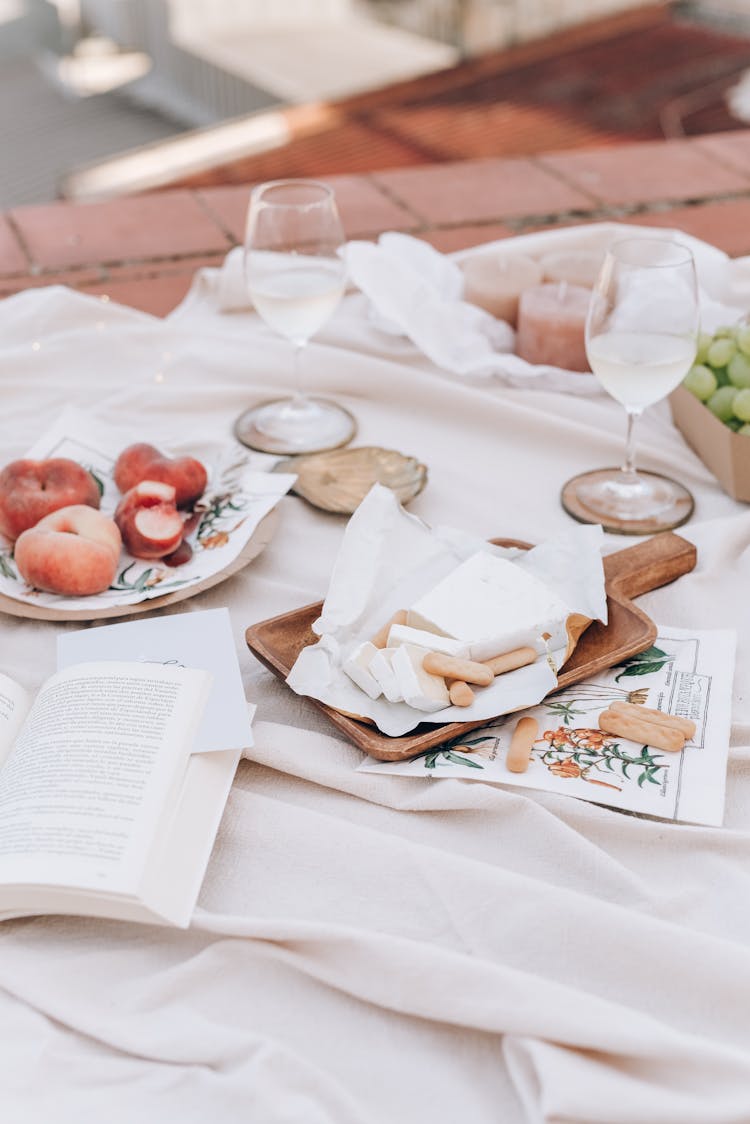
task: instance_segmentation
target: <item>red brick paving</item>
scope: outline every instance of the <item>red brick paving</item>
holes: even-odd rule
[[[422,219],[425,225],[462,225],[479,221],[492,221],[558,212],[592,210],[596,204],[586,192],[571,187],[555,173],[524,159],[488,159],[435,165],[429,168],[414,168],[374,174],[373,180]]]
[[[611,219],[683,229],[735,255],[750,254],[750,130],[741,130],[709,138],[631,145],[566,154],[544,154],[535,159],[478,160],[394,170],[369,176],[329,177],[339,195],[348,236],[373,236],[385,229],[410,230],[446,253],[529,230]],[[100,204],[76,205],[65,203],[16,209],[9,223],[0,215],[0,296],[24,287],[63,283],[163,316],[181,300],[197,267],[219,263],[228,248],[241,239],[249,188],[241,186],[146,194]],[[15,223],[24,241],[17,240]]]
[[[8,221],[4,216],[0,216],[0,275],[19,274],[27,274],[30,264],[27,257]]]
[[[404,207],[393,201],[373,184],[368,177],[344,176],[320,176],[335,189],[338,206],[347,237],[352,238],[376,234],[386,229],[397,230],[407,230],[415,228],[419,221]],[[241,243],[244,236],[245,222],[251,188],[246,185],[209,188],[198,191],[197,196],[207,210],[231,236],[234,242]]]
[[[190,191],[180,190],[87,204],[59,203],[14,209],[10,215],[27,247],[33,263],[42,268],[58,268],[99,263],[168,257],[229,249],[230,242],[213,220],[208,216]]]
[[[733,256],[750,255],[750,195],[745,198],[675,208],[650,214],[640,214],[627,221],[648,226],[673,227],[714,245]]]
[[[674,200],[697,199],[750,190],[750,167],[745,173],[734,170],[705,152],[696,140],[653,141],[611,148],[547,154],[540,157],[538,162],[544,168],[561,176],[572,185],[607,205],[623,204],[630,205]]]

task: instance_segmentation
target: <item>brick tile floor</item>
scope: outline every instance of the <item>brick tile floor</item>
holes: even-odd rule
[[[414,167],[370,174],[326,177],[336,189],[348,237],[371,237],[388,228],[418,233],[442,251],[451,252],[525,231],[610,219],[679,228],[716,245],[733,256],[750,254],[750,133],[750,129],[684,140],[640,143],[508,159],[493,158]],[[202,265],[219,263],[228,249],[241,240],[250,185],[159,192],[93,204],[60,203],[16,209],[0,219],[0,296],[45,284],[67,284],[160,315],[168,313],[185,295],[194,271]]]
[[[696,147],[712,159],[750,176],[750,130],[745,130],[728,133],[709,135],[696,140]]]
[[[458,162],[375,174],[374,181],[421,218],[425,225],[454,225],[559,212],[591,210],[596,204],[589,192],[572,187],[557,175],[529,160],[521,159],[493,159]]]
[[[0,276],[11,274],[24,274],[28,272],[30,263],[24,250],[5,216],[0,216]]]
[[[326,176],[324,180],[334,188],[338,206],[347,237],[351,238],[375,235],[385,230],[409,230],[419,226],[419,220],[407,209],[390,198],[366,177],[350,176]],[[249,185],[200,189],[196,195],[207,211],[227,232],[234,242],[241,243],[243,239],[250,192]]]
[[[190,192],[183,191],[148,194],[99,203],[83,204],[60,203],[15,209],[10,214],[34,264],[43,268],[50,268],[177,256],[230,248],[230,241]]]
[[[692,140],[644,142],[603,149],[578,150],[574,152],[548,154],[538,159],[541,166],[561,176],[577,188],[590,194],[605,204],[638,205],[663,200],[697,199],[750,190],[750,167],[746,173],[739,172],[718,161]]]
[[[714,245],[733,256],[750,255],[750,195],[746,198],[725,200],[686,207],[678,207],[654,213],[637,215],[627,221],[642,225],[675,228]]]

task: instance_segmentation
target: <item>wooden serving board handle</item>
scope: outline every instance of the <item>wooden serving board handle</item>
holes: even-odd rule
[[[643,542],[606,556],[603,560],[606,583],[610,592],[615,591],[630,600],[671,582],[693,570],[697,557],[696,548],[683,537],[666,531]]]

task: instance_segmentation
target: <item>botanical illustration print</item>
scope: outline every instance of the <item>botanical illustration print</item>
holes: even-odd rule
[[[662,628],[653,646],[591,680],[569,687],[529,709],[494,720],[412,760],[395,763],[368,760],[359,767],[365,772],[479,781],[572,796],[612,808],[668,819],[713,825],[722,823],[729,740],[735,633],[719,630],[699,632]],[[619,701],[646,706],[693,721],[697,730],[682,751],[668,752],[599,730],[600,714]],[[528,768],[522,773],[510,772],[505,763],[512,735],[520,715],[536,718],[539,733],[532,747]]]
[[[580,780],[591,784],[621,792],[624,780],[635,780],[639,787],[648,782],[659,786],[662,782],[662,771],[669,768],[664,755],[644,745],[638,755],[627,751],[615,736],[604,733],[597,728],[581,727],[544,729],[532,750],[532,757],[541,762],[551,774],[559,778]],[[479,737],[465,737],[447,746],[424,753],[424,766],[432,770],[443,764],[461,764],[474,769],[485,769],[481,759],[494,760],[501,747],[501,739],[496,735],[486,734]]]
[[[659,671],[673,658],[656,646],[652,646],[644,651],[625,661],[621,666],[623,670],[615,677],[618,683],[623,677],[648,675]]]
[[[0,550],[0,575],[14,581],[19,581],[18,576],[14,567],[12,556],[12,548],[3,546]]]
[[[623,701],[638,705],[646,704],[649,688],[626,689],[615,686],[623,677],[650,674],[665,667],[673,658],[655,646],[614,668],[615,674],[611,683],[585,682],[550,698],[533,711],[540,724],[539,736],[532,749],[532,759],[537,760],[556,778],[582,781],[621,793],[624,781],[632,781],[641,786],[647,783],[661,786],[664,770],[669,767],[664,754],[643,746],[637,754],[628,750],[616,736],[604,733],[594,725],[577,726],[578,718],[593,720],[613,702]],[[490,727],[474,736],[464,736],[439,749],[424,754],[424,767],[435,770],[442,764],[461,764],[476,769],[485,769],[481,759],[495,760],[507,741],[506,723],[499,728]]]

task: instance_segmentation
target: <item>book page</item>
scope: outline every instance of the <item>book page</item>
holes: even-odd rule
[[[0,883],[72,886],[117,894],[136,894],[161,816],[170,814],[168,796],[181,784],[210,683],[209,674],[192,669],[115,662],[81,665],[55,674],[42,688],[0,773]]]
[[[159,664],[201,668],[213,674],[213,687],[196,737],[194,752],[206,753],[249,748],[253,744],[250,722],[228,609],[221,608],[183,613],[66,632],[57,638],[57,669],[89,661],[130,660],[146,664]]]
[[[31,697],[28,692],[11,678],[0,673],[0,768],[9,753],[16,736],[31,706]]]

